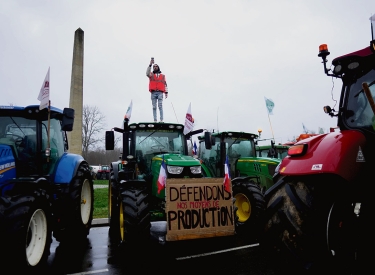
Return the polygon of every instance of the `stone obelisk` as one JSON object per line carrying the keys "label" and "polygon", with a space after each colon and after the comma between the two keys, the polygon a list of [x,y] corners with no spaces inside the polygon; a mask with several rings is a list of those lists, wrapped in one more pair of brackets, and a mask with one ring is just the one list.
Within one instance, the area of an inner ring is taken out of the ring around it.
{"label": "stone obelisk", "polygon": [[75,109],[75,117],[74,124],[72,132],[68,132],[68,136],[69,152],[72,153],[82,155],[82,128],[83,106],[83,75],[84,53],[84,34],[83,29],[79,28],[75,31],[73,53],[72,68],[71,81],[70,96],[70,100],[69,107]]}

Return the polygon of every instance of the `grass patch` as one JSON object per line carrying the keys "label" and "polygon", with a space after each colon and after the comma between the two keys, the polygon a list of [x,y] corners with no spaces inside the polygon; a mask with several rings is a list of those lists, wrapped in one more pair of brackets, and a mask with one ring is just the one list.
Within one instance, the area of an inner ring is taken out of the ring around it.
{"label": "grass patch", "polygon": [[96,185],[96,184],[99,185],[108,185],[109,180],[93,180],[93,184]]}
{"label": "grass patch", "polygon": [[[94,189],[94,204],[93,217],[94,219],[101,218],[108,218],[108,188],[98,188]],[[104,180],[100,180],[103,181],[104,183]]]}

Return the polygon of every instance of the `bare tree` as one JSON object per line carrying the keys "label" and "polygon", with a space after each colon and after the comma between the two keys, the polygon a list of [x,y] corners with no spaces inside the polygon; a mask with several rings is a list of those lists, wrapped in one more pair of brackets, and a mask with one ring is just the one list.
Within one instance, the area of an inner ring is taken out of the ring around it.
{"label": "bare tree", "polygon": [[83,156],[86,158],[88,155],[89,148],[93,149],[94,146],[104,140],[104,136],[101,131],[104,129],[105,117],[100,111],[98,107],[94,106],[84,105],[83,109],[82,134],[82,146]]}

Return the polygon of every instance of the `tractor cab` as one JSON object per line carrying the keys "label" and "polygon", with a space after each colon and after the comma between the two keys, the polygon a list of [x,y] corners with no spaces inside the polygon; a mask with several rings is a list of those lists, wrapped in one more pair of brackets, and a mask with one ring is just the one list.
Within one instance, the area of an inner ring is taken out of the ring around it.
{"label": "tractor cab", "polygon": [[163,159],[166,164],[167,171],[166,172],[168,178],[202,178],[200,162],[196,159],[188,154],[188,143],[191,136],[204,130],[193,131],[186,135],[183,134],[184,125],[172,123],[162,123],[142,122],[129,124],[126,120],[124,124],[124,129],[116,128],[112,131],[106,131],[106,150],[112,150],[114,146],[114,131],[119,132],[123,134],[123,150],[121,159],[117,165],[113,165],[118,172],[118,180],[144,180],[150,186],[152,185],[153,194],[160,199],[164,198],[164,194],[157,194],[157,181]]}
{"label": "tractor cab", "polygon": [[232,176],[236,175],[236,163],[239,158],[255,157],[255,144],[254,139],[258,137],[257,135],[248,133],[238,132],[220,132],[220,133],[211,133],[211,144],[207,144],[204,136],[198,137],[199,141],[199,153],[198,157],[205,163],[209,172],[204,172],[205,176],[222,177],[224,176],[224,164],[226,156],[228,156],[230,171]]}
{"label": "tractor cab", "polygon": [[62,111],[56,108],[52,107],[49,113],[47,109],[39,110],[39,106],[33,106],[22,107],[10,106],[0,106],[0,146],[6,146],[3,148],[9,148],[15,164],[17,177],[28,177],[34,175],[47,175],[53,173],[56,163],[68,148],[66,135],[64,130],[71,130],[73,124],[74,110],[67,108]]}
{"label": "tractor cab", "polygon": [[341,78],[343,83],[340,102],[337,110],[329,106],[324,107],[325,112],[332,117],[338,116],[338,126],[341,130],[357,130],[361,132],[367,137],[375,138],[375,128],[373,98],[375,95],[375,43],[373,39],[370,46],[358,51],[335,58],[332,62],[333,70],[326,68],[326,56],[330,55],[326,43],[319,47],[320,51],[318,56],[322,57],[324,66],[324,70],[327,75],[332,77]]}
{"label": "tractor cab", "polygon": [[204,177],[223,177],[225,172],[224,167],[227,155],[228,157],[228,164],[231,178],[242,177],[249,177],[265,190],[273,185],[273,176],[276,168],[281,159],[257,157],[256,152],[256,140],[260,137],[256,134],[243,132],[226,131],[224,132],[210,133],[206,132],[204,136],[198,137],[199,141],[199,154],[198,156],[202,164],[202,172]]}

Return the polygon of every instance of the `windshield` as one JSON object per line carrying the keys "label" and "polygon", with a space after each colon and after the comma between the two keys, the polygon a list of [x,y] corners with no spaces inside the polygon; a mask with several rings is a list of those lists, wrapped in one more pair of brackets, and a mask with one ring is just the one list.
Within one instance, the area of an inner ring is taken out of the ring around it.
{"label": "windshield", "polygon": [[177,132],[166,130],[161,130],[154,132],[150,130],[141,131],[143,130],[137,130],[135,134],[136,138],[136,152],[140,150],[144,154],[172,153],[176,153],[183,154],[185,151],[184,145],[185,147],[184,138],[182,132]]}
{"label": "windshield", "polygon": [[[260,148],[258,149],[257,150],[257,156],[260,157],[275,157],[271,155],[270,148]],[[286,155],[287,157],[288,149],[289,148],[278,148],[276,147],[275,149],[277,154],[277,158],[283,159]]]}
{"label": "windshield", "polygon": [[366,129],[370,131],[374,132],[373,121],[374,113],[366,97],[362,87],[362,83],[365,82],[367,83],[371,92],[372,97],[375,98],[375,70],[371,70],[360,78],[354,83],[350,84],[347,88],[347,109],[346,114],[343,119],[347,125],[351,128],[357,128]]}
{"label": "windshield", "polygon": [[[15,159],[23,163],[16,168],[22,174],[30,175],[38,170],[37,166],[41,165],[44,174],[53,172],[56,161],[62,156],[65,151],[64,143],[65,143],[60,121],[54,118],[51,118],[50,123],[50,138],[48,141],[48,135],[47,131],[48,127],[48,121],[41,121],[41,140],[38,132],[40,128],[38,120],[23,117],[9,116],[2,116],[0,119],[0,143],[11,146]],[[47,160],[44,153],[47,147],[51,148],[50,153],[50,159]]]}
{"label": "windshield", "polygon": [[[251,139],[231,137],[225,138],[226,154],[228,157],[230,169],[230,172],[233,176],[235,173],[235,165],[236,161],[240,158],[247,157],[255,157],[254,152],[254,141]],[[199,157],[205,164],[210,171],[216,176],[220,176],[220,141],[219,137],[215,137],[215,143],[210,150],[206,149],[204,140],[200,141],[199,153]]]}

